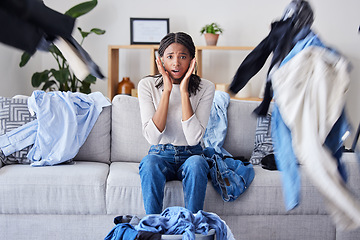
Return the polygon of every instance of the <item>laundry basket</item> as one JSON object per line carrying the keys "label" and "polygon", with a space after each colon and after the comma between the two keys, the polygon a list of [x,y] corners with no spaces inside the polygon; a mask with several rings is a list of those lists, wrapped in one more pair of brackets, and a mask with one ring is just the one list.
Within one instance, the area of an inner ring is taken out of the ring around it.
{"label": "laundry basket", "polygon": [[[207,235],[197,234],[195,234],[195,239],[198,240],[214,240],[215,238],[215,231],[216,230],[213,229],[209,230],[209,231]],[[162,235],[162,238],[160,239],[173,240],[182,240],[182,235]]]}

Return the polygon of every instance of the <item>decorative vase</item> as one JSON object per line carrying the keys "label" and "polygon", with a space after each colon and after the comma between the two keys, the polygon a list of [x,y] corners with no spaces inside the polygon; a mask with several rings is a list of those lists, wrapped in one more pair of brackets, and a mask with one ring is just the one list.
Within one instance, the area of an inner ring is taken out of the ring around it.
{"label": "decorative vase", "polygon": [[219,34],[207,33],[204,34],[204,35],[206,43],[209,46],[216,46],[218,40]]}
{"label": "decorative vase", "polygon": [[131,82],[129,77],[124,77],[121,82],[120,81],[118,85],[118,89],[117,93],[120,94],[131,95],[131,90],[135,88],[135,87],[134,83]]}

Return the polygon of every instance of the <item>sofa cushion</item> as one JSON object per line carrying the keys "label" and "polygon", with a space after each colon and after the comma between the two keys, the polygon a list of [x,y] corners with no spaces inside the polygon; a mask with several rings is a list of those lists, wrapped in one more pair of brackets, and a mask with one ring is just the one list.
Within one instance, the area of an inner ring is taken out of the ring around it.
{"label": "sofa cushion", "polygon": [[255,108],[261,103],[257,101],[247,101],[231,99],[228,108],[228,129],[226,137],[224,143],[223,147],[234,156],[242,156],[248,159],[250,158],[253,150],[255,134],[256,124],[256,117],[252,113]]}
{"label": "sofa cushion", "polygon": [[150,147],[150,145],[147,141],[143,136],[142,133],[140,112],[138,98],[125,95],[117,95],[113,98],[112,105],[112,128],[111,151],[111,162],[118,162],[120,161],[125,162],[140,162],[144,156],[146,156]]}
{"label": "sofa cushion", "polygon": [[90,162],[78,161],[71,164],[62,164],[54,166],[42,167],[32,167],[28,165],[9,165],[3,166],[0,170],[0,212],[3,214],[105,214],[105,191],[106,181],[109,169],[109,164]]}
{"label": "sofa cushion", "polygon": [[[27,102],[27,98],[10,98],[0,97],[0,135],[5,134],[33,120],[37,118],[31,115],[28,109]],[[26,157],[28,153],[32,146],[27,147],[10,155],[5,157],[0,152],[1,161],[5,164],[14,164],[18,163],[25,164],[30,164],[31,161]]]}
{"label": "sofa cushion", "polygon": [[79,150],[79,151],[74,160],[79,161],[90,161],[97,162],[110,163],[110,159],[111,125],[111,106],[107,106],[109,107],[104,107],[96,122],[86,140]]}

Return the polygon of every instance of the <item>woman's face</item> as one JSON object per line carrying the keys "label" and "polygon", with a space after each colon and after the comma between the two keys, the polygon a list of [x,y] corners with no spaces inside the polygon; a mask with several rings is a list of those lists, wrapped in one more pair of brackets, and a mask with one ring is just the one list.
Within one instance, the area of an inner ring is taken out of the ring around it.
{"label": "woman's face", "polygon": [[188,69],[190,64],[191,58],[189,51],[185,46],[179,43],[173,43],[170,45],[165,49],[163,57],[162,57],[164,64],[165,69],[169,74],[172,79],[173,83],[180,83],[186,73]]}

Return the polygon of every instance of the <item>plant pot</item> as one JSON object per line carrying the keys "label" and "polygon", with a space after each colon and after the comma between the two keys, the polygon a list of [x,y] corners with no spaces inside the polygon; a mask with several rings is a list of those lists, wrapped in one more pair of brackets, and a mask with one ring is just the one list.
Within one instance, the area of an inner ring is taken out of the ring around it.
{"label": "plant pot", "polygon": [[205,36],[206,44],[209,46],[216,46],[218,40],[219,34],[205,33],[204,36]]}

